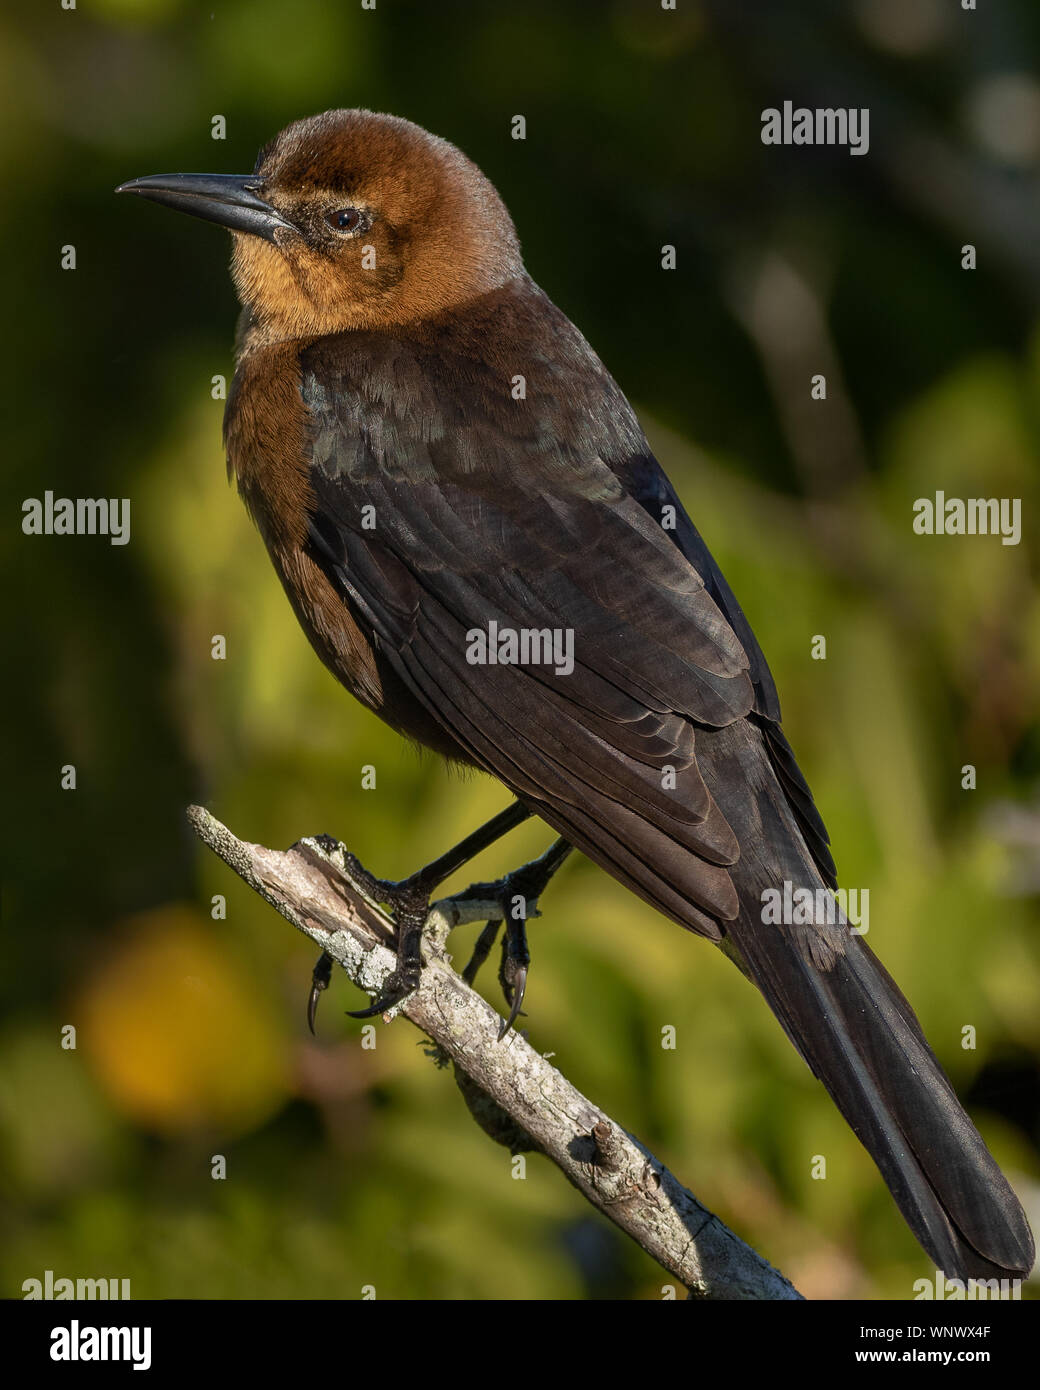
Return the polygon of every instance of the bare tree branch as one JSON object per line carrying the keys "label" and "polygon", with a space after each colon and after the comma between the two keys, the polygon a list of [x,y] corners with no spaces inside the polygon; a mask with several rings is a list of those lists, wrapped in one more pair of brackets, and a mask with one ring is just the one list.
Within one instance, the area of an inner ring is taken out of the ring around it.
{"label": "bare tree branch", "polygon": [[[515,1031],[499,1043],[497,1014],[445,963],[444,944],[454,925],[501,916],[501,905],[459,896],[433,905],[424,936],[426,959],[419,988],[398,1007],[454,1063],[460,1088],[476,1119],[489,1134],[515,1151],[536,1150],[550,1158],[590,1203],[628,1234],[696,1299],[795,1300],[801,1297],[786,1279],[718,1220],[641,1144],[583,1096]],[[188,815],[196,834],[262,897],[342,966],[354,984],[375,997],[394,966],[392,922],[351,878],[347,851],[329,840],[302,839],[285,853],[241,841],[202,807],[190,807]]]}

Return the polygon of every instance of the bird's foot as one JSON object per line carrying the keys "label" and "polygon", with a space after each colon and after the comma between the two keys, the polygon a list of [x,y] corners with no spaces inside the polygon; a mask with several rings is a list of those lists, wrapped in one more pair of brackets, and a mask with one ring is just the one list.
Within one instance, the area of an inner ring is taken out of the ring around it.
{"label": "bird's foot", "polygon": [[471,985],[494,944],[503,921],[506,925],[498,978],[510,1011],[499,1032],[500,1042],[521,1015],[530,964],[526,927],[527,916],[538,916],[536,902],[570,848],[560,840],[539,858],[491,883],[474,884],[459,896],[464,899],[487,899],[502,904],[502,917],[487,922],[476,943],[471,957],[462,973],[464,980]]}
{"label": "bird's foot", "polygon": [[[332,836],[316,836],[315,841],[328,857],[332,852],[351,881],[374,903],[388,906],[396,929],[396,965],[371,1006],[347,1014],[362,1020],[384,1013],[402,1003],[419,986],[421,971],[421,947],[433,891],[448,875],[530,813],[516,803],[447,853],[408,878],[397,882],[376,878]],[[559,839],[543,855],[493,883],[475,884],[453,900],[489,900],[501,904],[501,917],[487,922],[462,977],[470,984],[494,943],[504,920],[506,924],[499,978],[510,1012],[498,1035],[503,1039],[521,1014],[530,961],[526,936],[526,917],[537,914],[536,901],[571,849],[565,841]],[[333,960],[324,951],[314,968],[307,1010],[308,1024],[313,1034],[318,1001],[330,982]]]}
{"label": "bird's foot", "polygon": [[397,929],[396,952],[396,967],[387,978],[378,997],[365,1010],[347,1011],[349,1018],[364,1019],[382,1014],[401,1003],[418,988],[421,972],[421,946],[423,929],[429,913],[430,884],[421,872],[408,879],[397,882],[374,879],[363,885],[375,900],[389,906]]}
{"label": "bird's foot", "polygon": [[[421,969],[420,950],[423,930],[429,911],[429,900],[435,882],[428,867],[401,881],[382,880],[374,876],[332,836],[316,836],[316,842],[326,851],[336,850],[350,879],[375,903],[388,906],[396,929],[396,967],[384,982],[380,995],[364,1010],[348,1011],[348,1016],[363,1019],[381,1014],[398,1005],[418,987]],[[314,967],[307,1009],[308,1026],[313,1035],[317,1009],[321,994],[330,984],[333,959],[324,951]]]}
{"label": "bird's foot", "polygon": [[510,1013],[500,1029],[498,1036],[500,1042],[513,1026],[517,1018],[521,1015],[530,962],[525,918],[507,920],[505,935],[503,939],[499,979],[506,1001],[510,1006]]}

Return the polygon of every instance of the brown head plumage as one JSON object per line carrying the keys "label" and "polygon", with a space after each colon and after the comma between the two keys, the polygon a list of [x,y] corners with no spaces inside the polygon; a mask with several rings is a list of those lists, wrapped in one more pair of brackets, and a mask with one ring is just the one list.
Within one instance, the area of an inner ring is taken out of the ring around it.
{"label": "brown head plumage", "polygon": [[288,223],[270,239],[236,231],[232,272],[240,295],[262,337],[291,338],[405,322],[433,315],[490,290],[523,273],[520,251],[512,221],[493,185],[456,147],[401,118],[362,110],[338,110],[296,122],[281,132],[259,155],[253,182],[254,191]]}
{"label": "brown head plumage", "polygon": [[253,343],[314,337],[345,330],[389,326],[431,317],[495,289],[523,273],[520,248],[510,216],[492,184],[454,145],[399,117],[363,110],[334,110],[291,124],[262,150],[252,175],[158,175],[131,181],[119,188],[231,228],[234,239],[232,270],[239,295],[248,310]]}

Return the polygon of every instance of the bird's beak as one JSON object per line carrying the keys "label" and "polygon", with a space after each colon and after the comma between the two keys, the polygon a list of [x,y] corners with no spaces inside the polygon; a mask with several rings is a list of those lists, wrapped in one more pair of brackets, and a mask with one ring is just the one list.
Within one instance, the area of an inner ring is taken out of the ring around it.
{"label": "bird's beak", "polygon": [[254,175],[169,174],[143,177],[122,184],[114,191],[135,193],[144,198],[240,232],[255,235],[273,242],[278,229],[296,229],[257,194],[258,178]]}

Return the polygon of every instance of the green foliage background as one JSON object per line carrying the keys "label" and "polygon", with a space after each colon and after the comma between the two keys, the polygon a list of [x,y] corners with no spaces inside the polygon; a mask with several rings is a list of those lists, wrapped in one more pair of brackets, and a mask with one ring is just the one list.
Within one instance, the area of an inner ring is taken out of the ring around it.
{"label": "green foliage background", "polygon": [[[664,1277],[537,1158],[519,1182],[403,1021],[367,1052],[343,1010],[361,1002],[342,978],[325,998],[319,1043],[302,1024],[311,950],[187,835],[183,806],[201,800],[243,837],[279,846],[318,830],[337,833],[379,874],[405,875],[506,803],[501,789],[422,760],[341,692],[307,647],[224,470],[212,377],[230,374],[235,306],[223,233],[111,194],[122,179],[172,169],[247,172],[260,145],[291,119],[337,105],[396,111],[455,141],[485,169],[512,208],[532,274],[583,329],[639,409],[654,446],[738,594],[774,667],[792,740],[829,826],[843,883],[870,890],[870,940],[912,1000],[941,1059],[1034,1215],[1040,1214],[1040,1043],[1037,489],[1040,371],[1036,70],[1040,14],[1029,0],[974,13],[919,1],[743,3],[464,4],[304,0],[83,0],[0,17],[0,118],[8,392],[2,582],[8,605],[6,869],[0,1038],[0,1293],[10,1298],[33,1275],[130,1277],[134,1297],[297,1297],[504,1298],[659,1297]],[[667,1161],[708,1204],[815,1298],[907,1298],[929,1270],[870,1162],[752,989],[727,963],[580,861],[561,874],[534,929],[529,1035],[578,1085]],[[870,105],[871,153],[762,147],[760,110],[789,98],[812,105]],[[911,505],[935,493],[1023,498],[1023,542],[914,536]],[[21,501],[54,494],[132,498],[132,543],[21,535]],[[530,825],[478,862],[471,877],[492,877],[543,847],[548,832]],[[811,372],[828,373],[829,401],[809,403]],[[227,636],[227,661],[210,660],[212,634]],[[378,790],[360,790],[362,765],[377,766]],[[227,1155],[227,1180],[210,1179],[211,1155]],[[978,245],[978,270],[960,269],[966,242]],[[59,768],[72,762],[78,789],[61,791]],[[58,269],[64,244],[76,245],[77,269]],[[664,243],[677,247],[677,270],[659,268]],[[509,138],[514,114],[526,115],[527,141]],[[827,636],[827,660],[809,658],[813,635]],[[827,1181],[810,1179],[815,1154],[827,1156]]]}

